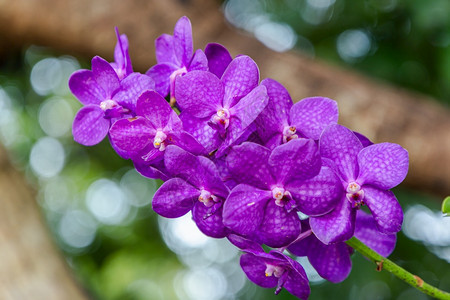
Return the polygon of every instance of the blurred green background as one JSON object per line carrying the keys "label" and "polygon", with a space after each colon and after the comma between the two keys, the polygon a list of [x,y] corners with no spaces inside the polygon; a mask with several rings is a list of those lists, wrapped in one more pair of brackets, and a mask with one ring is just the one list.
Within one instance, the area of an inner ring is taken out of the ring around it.
{"label": "blurred green background", "polygon": [[[71,73],[80,68],[91,68],[89,63],[45,48],[31,47],[0,60],[0,142],[8,148],[14,164],[23,171],[38,191],[38,200],[56,240],[78,278],[96,299],[274,299],[273,290],[265,290],[248,282],[238,264],[239,254],[227,241],[207,238],[200,233],[188,216],[175,220],[160,219],[150,208],[152,196],[161,182],[143,178],[133,169],[132,164],[119,158],[106,141],[94,147],[85,147],[74,143],[71,134],[71,123],[76,112],[81,106],[68,90],[67,81]],[[433,96],[448,107],[450,100],[450,2],[442,0],[428,1],[407,1],[385,0],[376,1],[310,0],[262,1],[230,0],[223,3],[223,11],[229,22],[252,33],[267,46],[277,51],[296,49],[307,55],[339,65]],[[399,233],[397,247],[391,257],[397,263],[432,284],[445,290],[450,291],[450,218],[443,218],[439,210],[441,198],[398,187],[395,191],[405,211],[404,229]],[[420,293],[386,272],[376,272],[374,265],[356,253],[353,257],[354,268],[344,283],[332,284],[321,279],[305,260],[301,260],[311,279],[311,299],[428,299]],[[283,291],[276,299],[294,299],[289,293]]]}

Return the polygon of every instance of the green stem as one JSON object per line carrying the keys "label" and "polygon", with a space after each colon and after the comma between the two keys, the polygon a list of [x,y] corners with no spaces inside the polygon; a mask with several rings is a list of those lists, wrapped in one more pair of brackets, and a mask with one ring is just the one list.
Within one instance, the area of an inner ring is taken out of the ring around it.
{"label": "green stem", "polygon": [[377,266],[377,270],[381,271],[381,269],[387,270],[405,282],[416,288],[424,293],[429,295],[438,299],[450,299],[450,293],[441,290],[437,288],[430,285],[417,276],[409,272],[396,264],[390,260],[380,255],[353,236],[350,240],[346,241],[347,244],[375,263]]}

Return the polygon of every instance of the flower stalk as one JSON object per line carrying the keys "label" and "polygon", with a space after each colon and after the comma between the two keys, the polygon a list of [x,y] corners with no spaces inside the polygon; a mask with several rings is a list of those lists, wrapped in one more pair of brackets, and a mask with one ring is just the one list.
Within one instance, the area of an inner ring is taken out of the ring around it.
{"label": "flower stalk", "polygon": [[360,241],[358,238],[353,237],[345,242],[351,247],[369,259],[377,265],[377,270],[380,271],[383,269],[391,273],[400,279],[414,287],[424,293],[435,298],[440,299],[450,299],[450,293],[441,290],[425,282],[419,277],[409,272],[392,261],[380,255]]}

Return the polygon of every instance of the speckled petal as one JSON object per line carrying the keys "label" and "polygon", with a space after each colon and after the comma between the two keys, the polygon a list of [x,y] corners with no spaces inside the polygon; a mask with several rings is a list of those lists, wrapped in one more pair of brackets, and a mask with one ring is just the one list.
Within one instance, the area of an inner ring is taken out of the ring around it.
{"label": "speckled petal", "polygon": [[135,112],[137,100],[142,93],[147,90],[155,90],[155,84],[153,80],[149,76],[139,73],[132,73],[121,81],[121,87],[117,93],[113,97],[119,104]]}
{"label": "speckled petal", "polygon": [[166,34],[162,34],[162,35],[158,37],[155,41],[155,49],[156,59],[158,63],[164,63],[168,62],[171,63],[176,63],[177,61],[175,58],[174,48],[173,43],[173,36]]}
{"label": "speckled petal", "polygon": [[395,247],[396,241],[396,234],[384,234],[380,232],[377,228],[374,218],[370,215],[359,209],[356,216],[355,233],[355,237],[362,241],[362,242],[381,255],[385,257],[389,256],[393,251]]}
{"label": "speckled petal", "polygon": [[327,127],[323,132],[320,138],[319,145],[321,156],[332,160],[335,164],[337,169],[345,181],[355,181],[358,173],[357,155],[363,147],[358,138],[348,129],[341,125],[335,124]]}
{"label": "speckled petal", "polygon": [[339,243],[326,245],[317,240],[312,244],[310,245],[308,258],[310,262],[319,274],[322,277],[334,283],[340,282],[347,278],[352,268],[352,263],[350,258],[349,247],[344,243]]}
{"label": "speckled petal", "polygon": [[275,183],[273,178],[270,172],[269,167],[267,162],[270,154],[270,150],[258,144],[249,142],[246,142],[238,146],[233,147],[226,159],[229,171],[236,181],[243,183],[249,184],[262,189],[269,189],[271,185]]}
{"label": "speckled petal", "polygon": [[392,234],[400,231],[402,225],[403,219],[403,214],[402,209],[395,196],[393,192],[389,191],[381,190],[371,186],[364,185],[362,188],[364,191],[364,201],[369,208],[377,224],[377,228],[382,232],[386,234]]}
{"label": "speckled petal", "polygon": [[169,93],[170,75],[178,69],[178,67],[171,63],[159,63],[149,69],[146,73],[155,83],[155,89],[161,96],[166,97]]}
{"label": "speckled petal", "polygon": [[294,260],[288,256],[273,250],[269,253],[276,257],[283,257],[286,262],[291,266],[288,269],[288,275],[286,281],[283,286],[288,292],[300,299],[306,299],[310,296],[310,291],[309,282],[306,273],[300,263]]}
{"label": "speckled petal", "polygon": [[174,51],[177,58],[181,66],[187,66],[190,61],[193,54],[193,48],[192,31],[191,22],[186,16],[182,16],[177,22],[174,29],[173,40]]}
{"label": "speckled petal", "polygon": [[71,91],[78,100],[84,105],[93,104],[100,105],[101,101],[105,100],[107,96],[104,90],[98,85],[93,76],[92,71],[88,70],[80,70],[73,73],[69,79],[69,87]]}
{"label": "speckled petal", "polygon": [[269,98],[268,104],[255,121],[257,125],[257,131],[263,142],[266,143],[276,135],[280,136],[279,142],[281,141],[284,127],[289,125],[289,112],[293,104],[292,100],[287,90],[279,83],[273,79],[267,78],[262,81],[261,84],[266,87]]}
{"label": "speckled petal", "polygon": [[345,195],[343,195],[337,207],[331,212],[325,215],[318,217],[310,217],[310,225],[313,232],[320,241],[327,244],[346,241],[352,237],[354,232],[355,221],[356,213],[355,209],[352,209],[351,204],[347,199]]}
{"label": "speckled petal", "polygon": [[199,49],[197,50],[196,50],[189,65],[188,70],[189,71],[197,70],[208,71],[208,61],[206,56],[203,50]]}
{"label": "speckled petal", "polygon": [[321,166],[321,158],[316,144],[313,140],[309,139],[298,138],[277,147],[273,150],[269,158],[269,165],[271,166],[272,174],[275,174],[278,183],[284,183],[295,180],[304,180],[309,179],[315,176],[320,172]]}
{"label": "speckled petal", "polygon": [[181,113],[180,118],[182,121],[184,129],[194,137],[200,144],[205,149],[206,153],[210,153],[217,149],[222,141],[220,137],[219,132],[208,125],[208,119],[199,119],[185,113]]}
{"label": "speckled petal", "polygon": [[134,166],[135,168],[142,176],[153,179],[160,179],[164,181],[167,181],[171,177],[164,165],[162,160],[154,164],[145,164],[141,162],[139,162],[133,161]]}
{"label": "speckled petal", "polygon": [[265,258],[257,256],[253,254],[249,253],[244,253],[240,258],[240,265],[244,272],[251,281],[256,284],[262,287],[267,288],[272,288],[276,287],[278,283],[278,279],[274,276],[266,276],[265,273],[267,267]]}
{"label": "speckled petal", "polygon": [[259,71],[255,62],[248,56],[243,55],[234,59],[228,66],[221,79],[224,85],[225,93],[223,105],[227,108],[234,106],[240,99],[249,93],[258,85],[259,77]]}
{"label": "speckled petal", "polygon": [[176,114],[172,109],[167,101],[160,95],[154,91],[145,91],[137,100],[136,112],[138,116],[145,117],[149,123],[153,125],[153,128],[158,129],[164,129],[169,123],[171,127],[182,128],[181,121]]}
{"label": "speckled petal", "polygon": [[227,49],[223,46],[219,44],[215,43],[208,43],[205,49],[205,54],[208,60],[209,71],[214,74],[220,79],[225,70],[232,60],[232,58]]}
{"label": "speckled petal", "polygon": [[334,209],[340,200],[340,196],[342,195],[342,186],[341,182],[334,173],[327,167],[322,167],[320,173],[316,176],[308,180],[289,181],[285,186],[285,189],[289,191],[297,204],[297,209],[309,216],[319,216],[329,212]]}
{"label": "speckled petal", "polygon": [[156,192],[152,201],[152,207],[155,212],[164,217],[171,218],[175,218],[183,216],[192,209],[200,193],[199,191],[183,180],[179,178],[172,178],[164,183]]}
{"label": "speckled petal", "polygon": [[175,87],[175,95],[178,104],[183,112],[188,113],[197,118],[209,118],[216,113],[222,106],[222,101],[224,93],[223,85],[215,75],[206,71],[191,71],[185,75],[177,77]]}
{"label": "speckled petal", "polygon": [[155,131],[148,127],[147,122],[141,117],[130,119],[123,119],[116,121],[113,125],[110,130],[110,136],[116,146],[124,151],[135,152],[141,151],[143,149],[150,143],[152,143],[152,139]]}
{"label": "speckled petal", "polygon": [[225,202],[223,210],[223,221],[226,226],[237,233],[243,235],[253,234],[262,222],[264,215],[264,208],[268,199],[272,196],[270,191],[261,190],[245,184],[240,184],[233,189]]}
{"label": "speckled petal", "polygon": [[290,111],[290,117],[291,125],[293,125],[305,136],[318,141],[323,130],[329,125],[337,123],[338,119],[338,109],[336,101],[325,97],[310,97],[302,100],[293,105]]}
{"label": "speckled petal", "polygon": [[87,105],[79,110],[75,117],[72,128],[72,133],[75,141],[83,145],[87,146],[91,146],[97,144],[103,140],[107,134],[110,126],[110,121],[104,118],[104,113],[99,106],[95,105]]}
{"label": "speckled petal", "polygon": [[[222,238],[226,236],[231,231],[224,226],[222,219],[222,209],[218,208],[215,212],[211,214],[211,208],[206,207],[203,203],[197,201],[193,209],[192,216],[198,227],[205,235],[215,238]],[[220,205],[219,203],[215,205]]]}
{"label": "speckled petal", "polygon": [[360,171],[358,181],[362,184],[369,184],[377,187],[381,189],[390,189],[401,183],[407,175],[409,161],[408,156],[408,152],[398,144],[386,143],[382,143],[369,146],[363,149],[358,155],[358,160]]}
{"label": "speckled petal", "polygon": [[301,230],[301,223],[296,211],[292,211],[288,213],[285,207],[281,207],[275,204],[275,199],[270,199],[266,205],[264,218],[258,231],[259,233],[259,237],[264,244],[275,248],[285,246],[297,238]]}
{"label": "speckled petal", "polygon": [[98,84],[105,92],[107,97],[111,99],[114,94],[120,86],[120,82],[117,74],[109,62],[98,56],[95,56],[92,60],[92,70],[93,76]]}
{"label": "speckled petal", "polygon": [[230,124],[227,130],[227,134],[225,140],[218,150],[216,156],[219,157],[224,154],[227,148],[238,142],[243,134],[247,132],[249,136],[247,129],[249,127],[266,105],[268,100],[265,87],[263,86],[259,86],[252,91],[238,102],[235,106],[230,109],[231,118],[230,119]]}

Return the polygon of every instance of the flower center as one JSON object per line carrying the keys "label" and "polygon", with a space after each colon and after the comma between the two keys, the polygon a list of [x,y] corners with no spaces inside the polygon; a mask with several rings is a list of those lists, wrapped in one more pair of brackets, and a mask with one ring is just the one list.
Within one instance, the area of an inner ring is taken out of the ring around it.
{"label": "flower center", "polygon": [[229,125],[230,114],[228,110],[226,108],[222,108],[217,111],[217,113],[212,116],[209,122],[209,123],[212,127],[217,129],[222,134],[224,134]]}
{"label": "flower center", "polygon": [[198,198],[199,201],[203,203],[206,207],[210,207],[212,206],[220,200],[217,197],[217,196],[211,194],[209,191],[203,189],[202,188],[201,193]]}
{"label": "flower center", "polygon": [[287,143],[289,141],[293,139],[297,139],[298,137],[298,135],[296,133],[296,127],[294,126],[285,126],[283,130],[283,143]]}
{"label": "flower center", "polygon": [[275,200],[276,205],[283,207],[290,202],[291,199],[292,201],[292,196],[290,192],[285,190],[285,189],[280,187],[276,187],[272,189],[272,195]]}
{"label": "flower center", "polygon": [[100,108],[104,111],[109,110],[115,108],[119,106],[117,102],[113,100],[109,99],[108,100],[102,101],[100,104]]}
{"label": "flower center", "polygon": [[285,270],[283,267],[279,266],[277,266],[266,263],[266,267],[265,274],[266,277],[273,276],[277,277],[275,278],[280,278],[285,271]]}
{"label": "flower center", "polygon": [[346,190],[347,194],[346,195],[347,199],[352,203],[354,208],[358,208],[362,205],[364,205],[364,190],[362,190],[360,185],[358,183],[354,182],[350,182],[347,187]]}
{"label": "flower center", "polygon": [[160,151],[164,151],[166,147],[165,142],[167,136],[163,131],[159,130],[157,130],[157,132],[154,138],[153,144],[155,148],[159,149]]}

